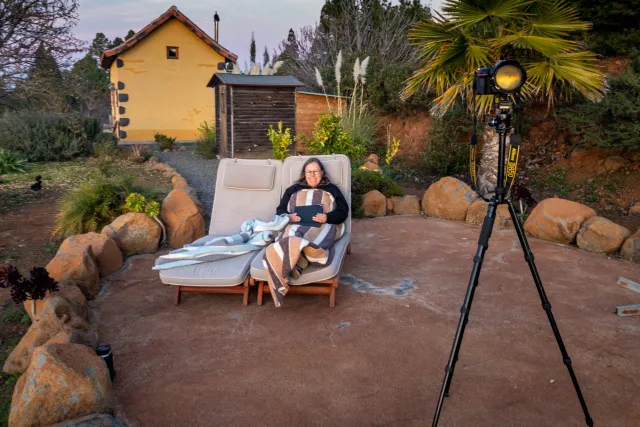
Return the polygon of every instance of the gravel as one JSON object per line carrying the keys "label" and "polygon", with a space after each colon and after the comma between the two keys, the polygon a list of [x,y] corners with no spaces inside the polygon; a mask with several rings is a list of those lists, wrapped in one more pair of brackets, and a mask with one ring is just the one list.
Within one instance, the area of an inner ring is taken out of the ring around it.
{"label": "gravel", "polygon": [[169,164],[177,170],[197,192],[198,199],[203,203],[205,210],[205,219],[207,230],[209,226],[210,214],[212,209],[215,187],[215,182],[219,160],[215,159],[205,159],[194,153],[195,145],[187,147],[186,151],[156,152],[155,154],[161,162]]}

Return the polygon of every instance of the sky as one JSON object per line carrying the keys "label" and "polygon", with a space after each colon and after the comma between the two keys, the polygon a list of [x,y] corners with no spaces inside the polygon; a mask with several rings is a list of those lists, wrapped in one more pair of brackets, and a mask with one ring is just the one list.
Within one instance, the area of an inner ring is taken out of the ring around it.
{"label": "sky", "polygon": [[[317,23],[324,0],[141,0],[79,0],[79,21],[75,29],[76,37],[84,41],[91,42],[97,32],[103,32],[110,40],[119,37],[124,38],[130,28],[137,32],[174,5],[205,32],[213,37],[214,33],[213,15],[216,10],[220,18],[219,40],[220,44],[239,56],[238,64],[242,64],[249,59],[249,48],[252,30],[255,34],[257,57],[260,61],[266,44],[270,54],[287,35],[290,28],[297,30],[301,27]],[[422,4],[438,7],[442,0],[422,0]]]}

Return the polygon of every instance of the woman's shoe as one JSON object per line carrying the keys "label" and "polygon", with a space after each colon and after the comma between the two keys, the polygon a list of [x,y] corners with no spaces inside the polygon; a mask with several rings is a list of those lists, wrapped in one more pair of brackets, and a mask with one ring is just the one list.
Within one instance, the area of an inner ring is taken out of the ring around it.
{"label": "woman's shoe", "polygon": [[298,261],[297,262],[297,267],[298,265],[301,269],[305,269],[309,266],[309,262],[303,254],[301,254]]}
{"label": "woman's shoe", "polygon": [[290,276],[294,279],[299,279],[301,276],[302,272],[302,268],[298,265],[296,265],[291,271]]}

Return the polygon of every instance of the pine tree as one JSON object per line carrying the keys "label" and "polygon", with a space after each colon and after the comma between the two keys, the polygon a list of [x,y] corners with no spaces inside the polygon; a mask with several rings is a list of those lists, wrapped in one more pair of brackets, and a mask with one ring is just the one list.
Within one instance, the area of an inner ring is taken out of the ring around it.
{"label": "pine tree", "polygon": [[128,40],[136,34],[133,30],[130,29],[125,37],[125,41]]}
{"label": "pine tree", "polygon": [[31,76],[40,76],[57,79],[61,78],[61,74],[55,59],[45,47],[43,43],[41,43],[35,53],[35,59],[34,66],[31,71]]}
{"label": "pine tree", "polygon": [[253,63],[255,63],[256,53],[256,45],[254,35],[254,33],[252,32],[250,48],[250,61]]}

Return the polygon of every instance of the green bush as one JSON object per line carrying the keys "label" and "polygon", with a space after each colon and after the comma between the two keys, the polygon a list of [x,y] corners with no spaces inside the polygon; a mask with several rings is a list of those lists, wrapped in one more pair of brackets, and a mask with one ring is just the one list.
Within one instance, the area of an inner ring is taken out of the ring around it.
{"label": "green bush", "polygon": [[273,129],[273,125],[270,125],[267,134],[272,145],[272,149],[275,159],[282,161],[289,155],[289,148],[293,141],[290,133],[291,129],[287,128],[283,130],[283,123],[278,121],[278,125],[277,129]]}
{"label": "green bush", "polygon": [[216,156],[216,130],[215,125],[204,122],[198,129],[200,135],[196,142],[196,153],[204,158],[209,159],[214,159]]}
{"label": "green bush", "polygon": [[154,136],[155,142],[159,144],[159,146],[162,151],[166,150],[170,150],[174,148],[174,145],[177,138],[175,137],[168,137],[167,135],[159,133],[156,133]]}
{"label": "green bush", "polygon": [[12,172],[25,172],[25,160],[20,157],[17,153],[7,150],[0,148],[0,174],[4,174]]}
{"label": "green bush", "polygon": [[351,138],[355,146],[364,147],[366,152],[371,152],[376,150],[378,144],[376,117],[366,108],[357,108],[351,111],[346,111],[339,121],[342,128]]}
{"label": "green bush", "polygon": [[125,212],[144,213],[151,218],[158,217],[160,213],[160,206],[158,202],[154,200],[148,200],[142,195],[138,193],[131,193],[126,197],[125,202],[123,209]]}
{"label": "green bush", "polygon": [[84,131],[88,141],[92,141],[96,139],[100,135],[103,133],[101,128],[101,124],[100,120],[93,118],[87,118],[83,120],[83,125]]}
{"label": "green bush", "polygon": [[640,74],[629,72],[609,78],[610,90],[600,103],[595,103],[584,101],[568,107],[560,108],[556,110],[558,128],[580,138],[578,144],[584,146],[596,146],[616,150],[630,150],[640,154]]}
{"label": "green bush", "polygon": [[330,154],[343,154],[348,156],[352,161],[361,159],[366,153],[366,148],[361,141],[354,141],[350,135],[343,128],[341,124],[341,119],[338,115],[323,113],[316,124],[310,141],[308,141],[309,151],[312,154],[319,154],[323,155]]}
{"label": "green bush", "polygon": [[388,198],[395,196],[400,196],[404,195],[404,190],[396,183],[392,179],[377,172],[359,169],[352,169],[352,215],[355,217],[363,217],[364,213],[362,209],[362,196],[372,190],[378,190]]}
{"label": "green bush", "polygon": [[150,190],[144,187],[134,186],[131,176],[117,177],[110,177],[98,176],[88,183],[81,187],[73,190],[63,196],[58,203],[58,212],[56,218],[56,227],[53,234],[59,237],[67,237],[71,235],[92,232],[99,232],[105,226],[109,224],[118,216],[123,213],[127,196],[133,193],[138,193],[153,199],[156,195]]}
{"label": "green bush", "polygon": [[92,150],[94,156],[100,159],[111,159],[116,155],[118,151],[117,140],[115,136],[110,133],[105,132],[98,135],[94,140],[92,144]]}
{"label": "green bush", "polygon": [[425,172],[429,174],[435,174],[439,176],[447,176],[462,173],[467,169],[469,156],[468,138],[472,131],[472,120],[469,114],[463,108],[455,108],[447,112],[440,120],[434,120],[427,136],[426,141],[425,150],[422,154],[422,161]]}
{"label": "green bush", "polygon": [[90,151],[90,145],[81,122],[77,118],[69,116],[58,116],[44,113],[30,112],[5,113],[0,119],[0,146],[8,150],[17,152],[29,161],[56,161],[67,160],[79,155],[86,154]]}

